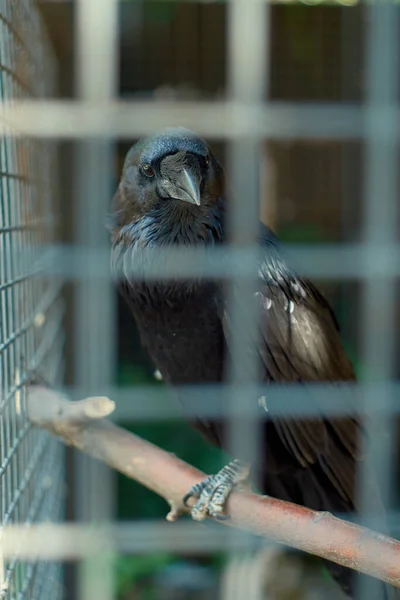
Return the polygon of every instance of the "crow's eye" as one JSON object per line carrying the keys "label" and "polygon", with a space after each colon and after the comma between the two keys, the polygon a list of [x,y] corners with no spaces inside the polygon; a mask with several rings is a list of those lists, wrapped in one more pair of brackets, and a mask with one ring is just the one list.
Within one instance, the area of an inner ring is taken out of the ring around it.
{"label": "crow's eye", "polygon": [[210,157],[211,156],[207,155],[206,154],[205,161],[206,166],[209,166],[210,161]]}
{"label": "crow's eye", "polygon": [[148,177],[153,177],[155,174],[155,172],[153,168],[150,164],[143,164],[142,166],[142,170],[144,174]]}

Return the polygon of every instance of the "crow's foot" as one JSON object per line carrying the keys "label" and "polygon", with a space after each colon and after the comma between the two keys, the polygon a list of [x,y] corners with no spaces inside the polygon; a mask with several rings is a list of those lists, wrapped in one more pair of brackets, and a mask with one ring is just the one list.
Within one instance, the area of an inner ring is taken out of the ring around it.
{"label": "crow's foot", "polygon": [[193,519],[199,521],[204,520],[208,515],[218,520],[225,520],[231,518],[227,515],[223,514],[225,503],[231,491],[240,484],[249,478],[249,466],[236,459],[221,469],[217,474],[209,476],[199,483],[193,486],[186,495],[183,500],[184,505],[189,507],[188,500],[191,498],[198,498],[196,504],[192,505],[190,513]]}

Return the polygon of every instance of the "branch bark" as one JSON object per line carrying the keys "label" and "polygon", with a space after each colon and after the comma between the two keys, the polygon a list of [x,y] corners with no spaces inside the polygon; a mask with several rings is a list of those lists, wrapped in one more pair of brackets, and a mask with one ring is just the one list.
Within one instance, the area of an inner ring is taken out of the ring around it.
{"label": "branch bark", "polygon": [[[204,478],[204,474],[174,456],[103,418],[113,411],[114,403],[107,398],[87,398],[78,402],[70,402],[62,395],[43,387],[33,386],[28,391],[28,409],[31,422],[63,438],[65,442],[76,447],[140,483],[164,498],[172,508],[166,519],[173,521],[185,510],[181,500],[190,487]],[[313,511],[291,503],[250,493],[235,492],[230,495],[227,506],[231,519],[220,523],[237,527],[274,540],[375,577],[400,588],[400,543],[393,539],[335,517],[329,513]]]}

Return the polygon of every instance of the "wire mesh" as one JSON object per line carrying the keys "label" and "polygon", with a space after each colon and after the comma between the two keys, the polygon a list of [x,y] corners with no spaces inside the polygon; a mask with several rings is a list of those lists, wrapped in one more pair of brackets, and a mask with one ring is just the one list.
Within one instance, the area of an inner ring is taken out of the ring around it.
{"label": "wire mesh", "polygon": [[[43,245],[52,242],[55,225],[52,193],[56,168],[51,144],[14,135],[13,129],[5,126],[0,142],[0,434],[0,517],[2,525],[23,524],[28,528],[31,523],[62,520],[64,478],[62,445],[42,432],[31,428],[28,420],[26,402],[26,384],[34,376],[53,384],[61,382],[63,375],[63,337],[62,330],[63,304],[58,283],[42,275],[35,265]],[[47,34],[34,3],[22,1],[0,3],[0,96],[2,103],[35,97],[40,98],[53,93],[56,74]],[[0,553],[0,597],[10,599],[61,598],[61,565],[30,561],[20,561],[17,556],[4,558]]]}

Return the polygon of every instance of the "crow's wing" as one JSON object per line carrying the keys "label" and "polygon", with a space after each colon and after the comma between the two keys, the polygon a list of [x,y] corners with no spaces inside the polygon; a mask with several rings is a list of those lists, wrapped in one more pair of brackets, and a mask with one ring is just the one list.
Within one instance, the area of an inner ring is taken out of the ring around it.
{"label": "crow's wing", "polygon": [[[257,352],[261,359],[264,381],[282,383],[331,382],[355,380],[353,368],[343,349],[335,318],[326,300],[309,282],[288,275],[284,278],[275,270],[272,277],[269,272],[261,273],[259,291],[255,294],[261,310],[260,334],[257,343]],[[355,465],[360,428],[355,418],[326,418],[323,414],[318,418],[302,419],[274,418],[274,425],[285,446],[302,468],[318,463],[342,497],[354,505],[354,487]],[[225,309],[223,317],[224,334],[230,346],[230,325],[229,314]]]}

